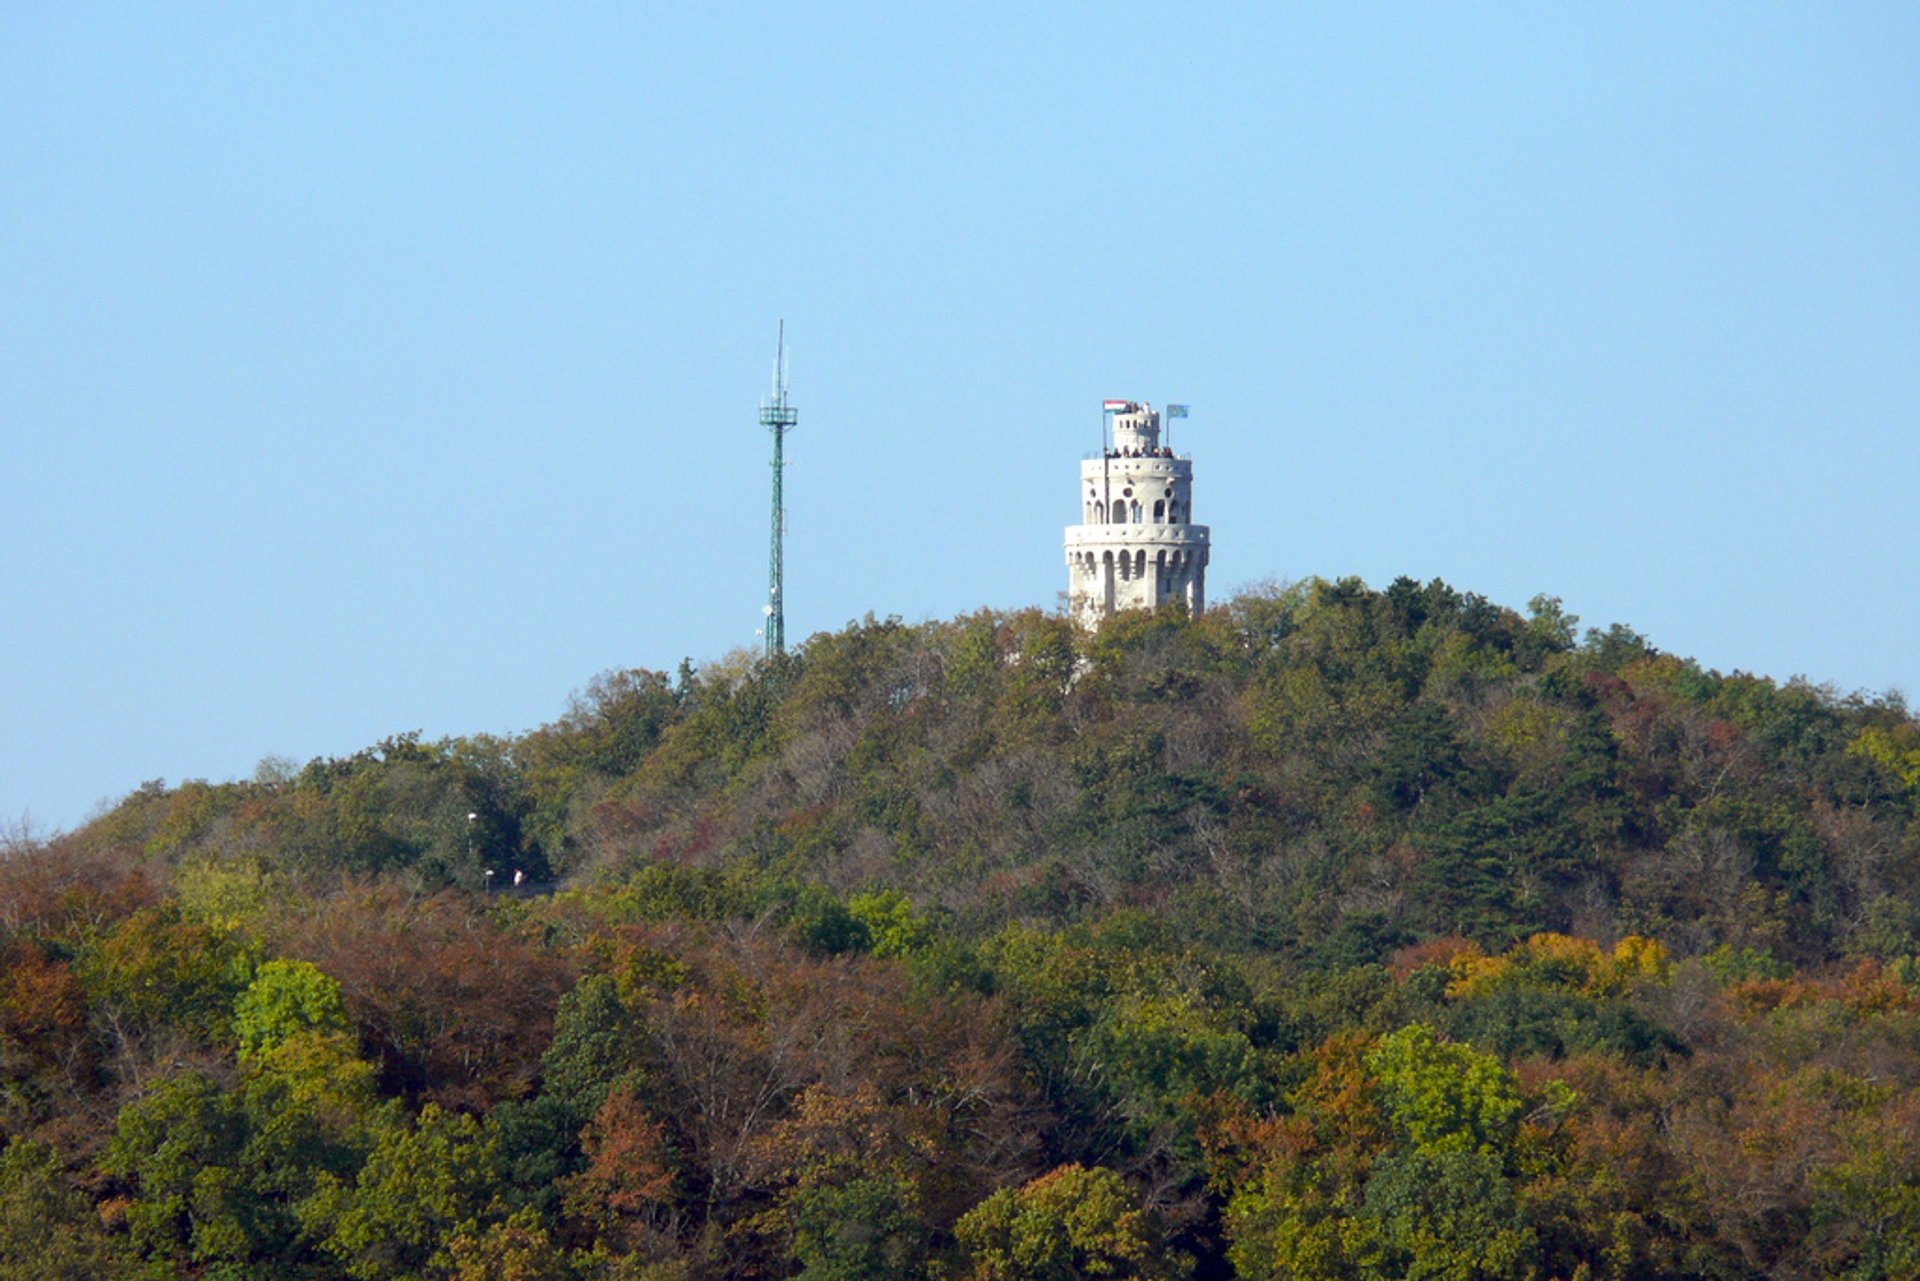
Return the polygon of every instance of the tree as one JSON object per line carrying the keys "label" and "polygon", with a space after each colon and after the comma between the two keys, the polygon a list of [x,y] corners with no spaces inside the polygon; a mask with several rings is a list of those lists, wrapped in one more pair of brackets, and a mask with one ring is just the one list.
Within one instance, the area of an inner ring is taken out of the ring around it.
{"label": "tree", "polygon": [[251,1195],[241,1166],[248,1135],[247,1119],[238,1099],[207,1075],[189,1071],[164,1078],[120,1112],[114,1135],[101,1162],[104,1171],[127,1182],[133,1193],[123,1212],[133,1248],[144,1257],[164,1260],[177,1257],[197,1263],[241,1262],[276,1251],[292,1237],[296,1228],[285,1205],[262,1201]]}
{"label": "tree", "polygon": [[93,1016],[117,1048],[127,1049],[160,1036],[188,1037],[210,1046],[230,1044],[233,1001],[250,977],[252,959],[245,944],[212,927],[182,920],[175,904],[141,909],[110,930],[95,935],[80,949],[73,968],[87,992]]}
{"label": "tree", "polygon": [[537,1214],[527,1207],[502,1220],[482,1227],[476,1224],[463,1227],[448,1243],[447,1252],[451,1281],[574,1281],[577,1275],[564,1250],[555,1244]]}
{"label": "tree", "polygon": [[339,983],[308,962],[275,959],[262,964],[250,985],[236,998],[233,1022],[242,1060],[270,1051],[301,1032],[345,1033],[350,1027]]}
{"label": "tree", "polygon": [[680,1161],[666,1124],[650,1115],[632,1087],[624,1083],[607,1092],[581,1137],[586,1168],[560,1182],[561,1198],[569,1218],[582,1225],[595,1237],[623,1251],[655,1255],[673,1244],[682,1224],[678,1193]]}
{"label": "tree", "polygon": [[573,958],[486,914],[480,898],[443,892],[422,898],[388,884],[345,887],[292,930],[287,950],[306,957],[337,982],[362,1044],[382,1069],[383,1089],[445,1104],[481,1107],[522,1093],[538,1073],[540,1055],[551,1040],[554,1010],[574,978]]}
{"label": "tree", "polygon": [[47,955],[43,948],[25,940],[0,941],[0,1133],[65,1096],[73,1098],[94,1081],[95,1055],[88,1035],[86,994],[66,963]]}
{"label": "tree", "polygon": [[1357,1262],[1366,1228],[1358,1221],[1366,1175],[1388,1142],[1388,1127],[1363,1061],[1368,1042],[1355,1032],[1340,1032],[1305,1053],[1295,1070],[1305,1076],[1287,1095],[1288,1115],[1264,1118],[1236,1099],[1215,1100],[1218,1116],[1203,1133],[1216,1188],[1229,1193],[1222,1220],[1229,1240],[1228,1255],[1238,1275],[1251,1281],[1342,1281],[1362,1275]]}
{"label": "tree", "polygon": [[96,1281],[115,1272],[107,1238],[89,1201],[71,1186],[58,1153],[49,1146],[14,1138],[0,1152],[0,1281]]}
{"label": "tree", "polygon": [[795,1281],[881,1281],[914,1275],[928,1235],[916,1212],[911,1187],[895,1177],[858,1177],[799,1188],[787,1207],[792,1225],[792,1260],[801,1266]]}
{"label": "tree", "polygon": [[301,1031],[252,1053],[237,1090],[202,1072],[186,1071],[164,1078],[122,1109],[101,1165],[132,1192],[121,1211],[135,1251],[148,1259],[255,1270],[313,1262],[313,1242],[301,1222],[309,1197],[354,1175],[362,1160],[375,1110],[371,1067],[355,1057],[345,1034]]}
{"label": "tree", "polygon": [[1386,1037],[1364,1059],[1384,1113],[1413,1148],[1440,1151],[1503,1151],[1512,1138],[1522,1103],[1514,1077],[1493,1057],[1461,1045],[1441,1041],[1427,1025],[1411,1024]]}
{"label": "tree", "polygon": [[[1391,1278],[1473,1281],[1523,1277],[1539,1255],[1538,1237],[1520,1207],[1512,1182],[1522,1097],[1517,1082],[1498,1061],[1471,1048],[1439,1041],[1430,1028],[1418,1023],[1405,1026],[1364,1050],[1353,1037],[1331,1039],[1311,1056],[1313,1074],[1289,1096],[1294,1115],[1262,1126],[1243,1119],[1236,1126],[1249,1139],[1223,1142],[1236,1127],[1217,1127],[1210,1141],[1221,1181],[1233,1189],[1225,1215],[1232,1261],[1242,1277],[1264,1281],[1386,1281]],[[1564,1091],[1548,1090],[1548,1101],[1566,1101]]]}
{"label": "tree", "polygon": [[1424,805],[1451,800],[1453,793],[1485,784],[1472,769],[1454,722],[1444,708],[1425,702],[1412,705],[1387,728],[1385,742],[1372,763],[1375,796],[1381,806],[1410,812]]}
{"label": "tree", "polygon": [[1540,593],[1529,601],[1529,616],[1524,637],[1524,651],[1536,663],[1548,655],[1566,652],[1572,648],[1577,634],[1578,616],[1565,611],[1561,597]]}
{"label": "tree", "polygon": [[381,1115],[371,1064],[357,1056],[352,1039],[345,1034],[302,1031],[254,1055],[245,1068],[239,1093],[249,1132],[242,1156],[244,1167],[254,1187],[267,1196],[293,1205],[314,1191],[321,1173],[346,1178],[359,1168]]}
{"label": "tree", "polygon": [[803,1091],[763,1145],[780,1185],[773,1209],[749,1224],[758,1235],[785,1240],[787,1255],[810,1281],[853,1281],[915,1275],[931,1240],[948,1223],[928,1216],[944,1212],[942,1183],[959,1172],[943,1147],[938,1117],[926,1109],[884,1099],[872,1083],[864,1082],[847,1091],[816,1083]]}
{"label": "tree", "polygon": [[479,1233],[500,1188],[496,1137],[474,1117],[449,1113],[429,1103],[411,1126],[391,1121],[380,1128],[372,1151],[351,1184],[330,1175],[299,1208],[301,1221],[345,1271],[358,1281],[398,1281],[428,1272],[444,1275],[455,1267],[450,1245],[456,1237]]}
{"label": "tree", "polygon": [[1188,1261],[1167,1251],[1124,1181],[1110,1169],[1069,1164],[1057,1168],[1019,1188],[997,1191],[959,1221],[955,1231],[966,1257],[965,1281],[1080,1281],[1084,1278],[1161,1278],[1183,1276]]}
{"label": "tree", "polygon": [[1539,1250],[1535,1234],[1523,1216],[1497,1154],[1486,1150],[1454,1147],[1418,1147],[1390,1155],[1376,1164],[1366,1187],[1362,1225],[1352,1249],[1364,1278],[1403,1278],[1407,1281],[1489,1281],[1527,1277]]}

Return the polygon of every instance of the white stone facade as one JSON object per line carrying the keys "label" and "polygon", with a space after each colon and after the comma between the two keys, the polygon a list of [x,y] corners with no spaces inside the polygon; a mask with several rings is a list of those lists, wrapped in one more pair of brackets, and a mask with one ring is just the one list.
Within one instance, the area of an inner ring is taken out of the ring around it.
{"label": "white stone facade", "polygon": [[1209,528],[1192,523],[1192,463],[1160,445],[1161,416],[1148,405],[1129,402],[1112,411],[1112,439],[1103,456],[1088,457],[1081,463],[1080,492],[1084,522],[1065,528],[1065,551],[1069,572],[1069,609],[1075,621],[1090,628],[1118,610],[1153,607],[1179,602],[1196,616],[1205,606],[1205,574],[1209,552]]}

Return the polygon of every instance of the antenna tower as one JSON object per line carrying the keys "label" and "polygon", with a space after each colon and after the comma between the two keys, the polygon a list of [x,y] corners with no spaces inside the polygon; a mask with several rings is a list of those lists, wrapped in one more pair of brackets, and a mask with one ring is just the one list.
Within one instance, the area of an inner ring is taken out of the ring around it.
{"label": "antenna tower", "polygon": [[797,410],[789,403],[784,345],[784,320],[780,323],[772,398],[761,405],[760,422],[772,434],[772,499],[768,601],[764,607],[766,653],[770,656],[784,653],[783,541],[784,537],[783,470],[783,436],[797,424]]}

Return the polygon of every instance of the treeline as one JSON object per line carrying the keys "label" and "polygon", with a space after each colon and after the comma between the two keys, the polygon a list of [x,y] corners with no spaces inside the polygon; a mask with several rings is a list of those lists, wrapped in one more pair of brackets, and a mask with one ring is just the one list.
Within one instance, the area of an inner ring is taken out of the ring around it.
{"label": "treeline", "polygon": [[350,758],[264,765],[251,783],[148,785],[75,834],[10,842],[0,868],[0,1277],[686,1278],[1914,1277],[1920,1266],[1920,725],[1898,701],[1702,670],[1621,627],[1587,631],[1544,596],[1523,615],[1438,583],[1341,581],[1246,594],[1203,616],[1125,614],[1090,636],[1038,610],[914,626],[868,619],[783,657],[603,675],[554,724],[517,738],[391,739]]}

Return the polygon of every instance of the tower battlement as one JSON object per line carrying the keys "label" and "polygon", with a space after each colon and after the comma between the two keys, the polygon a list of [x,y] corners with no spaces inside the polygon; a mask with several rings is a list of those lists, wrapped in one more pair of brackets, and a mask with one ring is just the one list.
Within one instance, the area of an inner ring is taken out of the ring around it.
{"label": "tower battlement", "polygon": [[1204,610],[1210,529],[1192,522],[1192,463],[1162,444],[1161,415],[1143,402],[1107,401],[1104,411],[1110,419],[1110,439],[1099,456],[1081,461],[1080,482],[1083,522],[1065,528],[1065,551],[1069,572],[1069,609],[1075,621],[1090,628],[1117,611],[1181,603],[1194,615]]}

